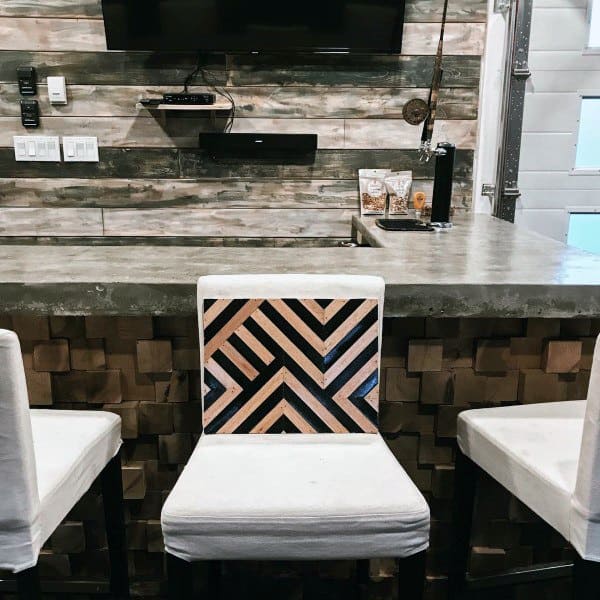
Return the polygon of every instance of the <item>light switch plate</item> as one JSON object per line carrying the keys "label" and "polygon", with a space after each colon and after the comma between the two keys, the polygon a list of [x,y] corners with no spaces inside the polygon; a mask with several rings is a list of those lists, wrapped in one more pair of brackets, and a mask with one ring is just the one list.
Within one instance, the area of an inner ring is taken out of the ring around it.
{"label": "light switch plate", "polygon": [[67,105],[67,93],[65,80],[65,76],[47,76],[47,88],[49,100],[51,104]]}
{"label": "light switch plate", "polygon": [[62,138],[63,148],[63,156],[65,162],[99,162],[97,137],[93,136],[66,136]]}
{"label": "light switch plate", "polygon": [[61,162],[59,136],[13,136],[13,139],[16,161],[39,162]]}

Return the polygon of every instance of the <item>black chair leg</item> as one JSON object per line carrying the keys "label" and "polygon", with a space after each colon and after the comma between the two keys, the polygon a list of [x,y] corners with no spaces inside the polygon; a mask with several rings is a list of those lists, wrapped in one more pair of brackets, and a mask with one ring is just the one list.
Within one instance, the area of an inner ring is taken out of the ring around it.
{"label": "black chair leg", "polygon": [[398,598],[409,600],[422,600],[425,586],[426,566],[426,551],[422,551],[418,553],[398,560],[399,571],[398,576],[399,594]]}
{"label": "black chair leg", "polygon": [[129,598],[129,585],[126,538],[120,451],[107,465],[103,470],[100,476],[103,500],[110,566],[110,590],[112,598]]}
{"label": "black chair leg", "polygon": [[464,590],[466,574],[467,574],[472,524],[479,469],[475,463],[462,453],[460,449],[457,449],[456,457],[454,502],[453,509],[453,526],[450,565],[448,582],[449,600],[459,600]]}
{"label": "black chair leg", "polygon": [[39,572],[38,566],[37,565],[21,572],[16,575],[17,580],[18,600],[41,600],[41,594]]}
{"label": "black chair leg", "polygon": [[192,598],[193,594],[193,577],[192,564],[172,555],[167,552],[166,555],[168,584],[168,596],[169,600],[188,600]]}
{"label": "black chair leg", "polygon": [[600,563],[582,559],[581,557],[577,556],[574,562],[573,585],[573,600],[600,600]]}
{"label": "black chair leg", "polygon": [[220,598],[221,590],[221,568],[222,566],[221,561],[213,560],[208,562],[208,592],[210,600],[217,600]]}

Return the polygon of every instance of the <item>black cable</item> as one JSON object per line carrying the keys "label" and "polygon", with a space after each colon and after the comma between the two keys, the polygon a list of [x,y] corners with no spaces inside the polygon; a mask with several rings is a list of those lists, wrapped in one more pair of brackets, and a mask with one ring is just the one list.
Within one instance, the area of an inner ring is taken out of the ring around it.
{"label": "black cable", "polygon": [[236,107],[234,99],[230,92],[226,88],[220,89],[215,83],[208,80],[206,72],[201,66],[199,70],[201,74],[204,85],[211,88],[216,93],[230,102],[231,106],[231,111],[230,116],[224,130],[226,133],[230,133],[233,127],[236,111]]}

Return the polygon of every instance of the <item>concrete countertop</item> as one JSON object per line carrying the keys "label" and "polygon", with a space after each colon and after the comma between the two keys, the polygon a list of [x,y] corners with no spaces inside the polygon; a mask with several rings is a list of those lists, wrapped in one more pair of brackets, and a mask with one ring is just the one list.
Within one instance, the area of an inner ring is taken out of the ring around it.
{"label": "concrete countertop", "polygon": [[8,245],[0,247],[0,312],[65,315],[100,314],[104,315],[167,314],[190,314],[195,312],[195,284],[199,275],[225,273],[329,273],[379,274],[387,281],[385,315],[395,316],[545,317],[600,316],[600,257],[575,250],[557,242],[485,215],[459,219],[452,230],[433,233],[386,233],[376,227],[373,219],[354,219],[354,228],[370,243],[380,247],[364,248],[272,248],[120,246],[89,247]]}

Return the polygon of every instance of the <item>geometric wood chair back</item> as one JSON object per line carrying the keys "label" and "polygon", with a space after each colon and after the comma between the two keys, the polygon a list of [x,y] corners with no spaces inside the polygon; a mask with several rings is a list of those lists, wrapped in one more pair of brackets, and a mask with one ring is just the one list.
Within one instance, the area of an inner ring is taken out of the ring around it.
{"label": "geometric wood chair back", "polygon": [[267,433],[374,433],[378,431],[379,375],[384,284],[380,277],[336,275],[240,275],[236,276],[207,276],[199,279],[198,300],[204,432],[238,434]]}
{"label": "geometric wood chair back", "polygon": [[0,329],[0,485],[2,489],[0,507],[0,568],[8,569],[14,563],[36,565],[41,544],[40,505],[37,480],[32,429],[24,367],[18,337],[14,332]]}
{"label": "geometric wood chair back", "polygon": [[600,336],[598,336],[593,357],[590,381],[588,390],[581,448],[575,490],[571,503],[571,543],[582,557],[591,560],[600,561]]}

